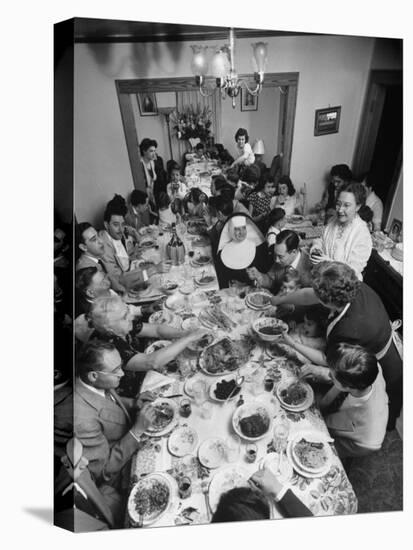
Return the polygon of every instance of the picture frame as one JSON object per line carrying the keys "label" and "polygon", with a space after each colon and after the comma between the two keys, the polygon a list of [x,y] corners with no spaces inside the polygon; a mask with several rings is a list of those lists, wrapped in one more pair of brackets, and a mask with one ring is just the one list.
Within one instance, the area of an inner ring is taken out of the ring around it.
{"label": "picture frame", "polygon": [[388,235],[395,243],[399,242],[399,238],[402,231],[403,223],[399,220],[395,218],[393,218],[389,230]]}
{"label": "picture frame", "polygon": [[139,110],[141,116],[156,116],[159,114],[156,99],[156,94],[152,92],[147,92],[143,93],[136,93]]}
{"label": "picture frame", "polygon": [[339,132],[339,127],[341,111],[341,106],[339,106],[320,109],[315,110],[315,115],[314,136],[320,136]]}
{"label": "picture frame", "polygon": [[241,89],[241,100],[240,104],[241,108],[241,111],[257,111],[258,109],[258,95],[254,95],[249,93],[247,89]]}

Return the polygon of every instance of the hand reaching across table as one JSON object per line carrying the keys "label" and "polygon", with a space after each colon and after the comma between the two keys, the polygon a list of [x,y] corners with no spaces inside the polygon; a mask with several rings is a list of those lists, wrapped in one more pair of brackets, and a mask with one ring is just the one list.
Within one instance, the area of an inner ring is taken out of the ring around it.
{"label": "hand reaching across table", "polygon": [[307,363],[301,367],[301,378],[307,378],[311,379],[315,381],[323,382],[327,382],[331,381],[329,374],[329,368],[313,364]]}

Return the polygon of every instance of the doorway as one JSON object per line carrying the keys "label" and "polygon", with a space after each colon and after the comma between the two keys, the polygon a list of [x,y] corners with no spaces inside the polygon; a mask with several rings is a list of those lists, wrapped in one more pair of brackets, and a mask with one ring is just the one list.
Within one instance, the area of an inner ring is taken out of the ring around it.
{"label": "doorway", "polygon": [[395,192],[402,165],[403,127],[403,104],[402,71],[378,71],[371,71],[357,145],[353,162],[353,174],[358,175],[368,171],[373,175],[377,195],[382,199],[384,206],[383,227],[385,227]]}
{"label": "doorway", "polygon": [[[193,78],[179,78],[161,79],[117,80],[115,82],[131,169],[135,188],[145,189],[144,177],[140,165],[139,144],[138,133],[141,133],[141,128],[136,128],[133,106],[131,97],[142,93],[183,92],[196,91],[196,86]],[[279,128],[278,143],[280,148],[277,153],[281,153],[282,173],[288,175],[290,170],[293,137],[298,85],[298,73],[266,73],[263,88],[274,87],[282,90],[282,99],[280,103],[279,118],[277,113],[274,122],[274,127],[278,127],[277,120],[283,120]],[[240,78],[251,80],[253,75],[240,75]],[[214,85],[215,81],[209,82],[207,78],[207,84]]]}

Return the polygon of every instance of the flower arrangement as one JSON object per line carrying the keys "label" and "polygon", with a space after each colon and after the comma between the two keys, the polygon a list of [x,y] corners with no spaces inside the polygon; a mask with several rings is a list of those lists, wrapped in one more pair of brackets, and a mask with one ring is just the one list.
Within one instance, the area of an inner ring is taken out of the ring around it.
{"label": "flower arrangement", "polygon": [[177,110],[171,114],[171,122],[176,133],[176,137],[181,140],[188,140],[192,138],[199,138],[203,143],[207,140],[210,134],[210,130],[212,123],[212,111],[207,107],[201,108],[200,103],[196,107],[190,105],[184,108],[184,110],[180,112]]}

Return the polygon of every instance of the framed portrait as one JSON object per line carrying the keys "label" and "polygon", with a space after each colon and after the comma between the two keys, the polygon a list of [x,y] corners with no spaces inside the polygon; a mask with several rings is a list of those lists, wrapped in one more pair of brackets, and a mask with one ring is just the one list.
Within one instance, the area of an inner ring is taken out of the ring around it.
{"label": "framed portrait", "polygon": [[318,136],[335,133],[338,133],[339,129],[340,116],[341,112],[341,106],[327,108],[315,110],[315,118],[314,135]]}
{"label": "framed portrait", "polygon": [[402,222],[394,217],[390,226],[388,235],[395,243],[399,242],[399,238],[401,234],[402,228]]}
{"label": "framed portrait", "polygon": [[241,111],[257,111],[258,107],[258,95],[253,95],[249,93],[247,89],[241,89]]}
{"label": "framed portrait", "polygon": [[158,115],[158,111],[156,99],[156,94],[151,92],[140,93],[136,94],[139,108],[140,116],[154,116]]}

